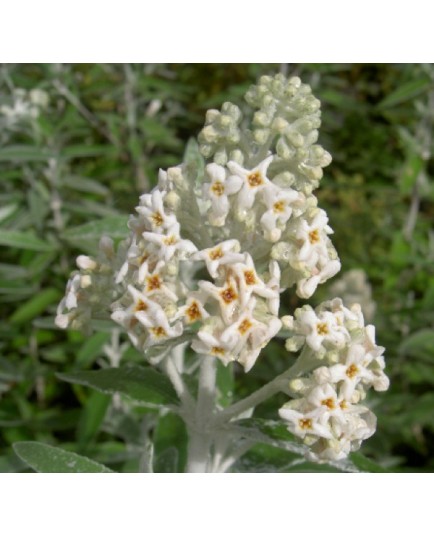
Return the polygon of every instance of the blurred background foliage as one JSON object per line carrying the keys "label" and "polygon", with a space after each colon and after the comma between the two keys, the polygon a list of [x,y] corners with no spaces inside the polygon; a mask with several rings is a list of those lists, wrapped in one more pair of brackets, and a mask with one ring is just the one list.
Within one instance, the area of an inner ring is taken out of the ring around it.
{"label": "blurred background foliage", "polygon": [[[142,192],[153,187],[159,169],[181,162],[187,141],[199,133],[207,109],[229,100],[243,107],[243,93],[261,75],[281,72],[302,77],[322,102],[323,120],[319,142],[334,156],[317,194],[334,230],[334,242],[343,266],[341,274],[357,269],[367,301],[372,302],[378,342],[386,347],[387,371],[391,379],[391,390],[368,400],[378,417],[378,433],[364,444],[361,451],[389,471],[434,471],[434,288],[433,177],[434,66],[422,64],[2,64],[0,74],[0,472],[27,470],[10,448],[15,441],[38,440],[92,457],[118,471],[139,471],[146,437],[153,436],[157,471],[181,471],[187,438],[181,420],[170,414],[158,417],[156,411],[133,406],[117,396],[113,399],[82,386],[63,383],[55,374],[116,365],[120,361],[140,361],[140,356],[120,339],[117,330],[104,330],[88,338],[74,332],[55,330],[52,318],[77,254],[94,249],[103,229],[120,239],[126,233],[125,222]],[[289,358],[280,341],[270,343],[250,375],[230,375],[225,368],[218,371],[222,397],[234,390],[240,397],[287,368]],[[292,463],[291,455],[273,447],[258,445],[239,462],[236,471],[325,471],[328,467]],[[276,410],[284,400],[277,397],[257,409],[257,417],[276,418]],[[289,313],[302,303],[292,291],[283,296],[282,312]],[[319,302],[332,294],[333,280],[314,297]],[[178,459],[170,455],[174,444],[179,445]],[[339,291],[348,287],[344,279]]]}

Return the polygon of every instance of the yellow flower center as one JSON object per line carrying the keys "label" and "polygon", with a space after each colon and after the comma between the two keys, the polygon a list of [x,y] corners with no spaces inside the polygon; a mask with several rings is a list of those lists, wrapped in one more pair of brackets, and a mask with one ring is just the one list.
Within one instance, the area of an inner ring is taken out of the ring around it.
{"label": "yellow flower center", "polygon": [[354,364],[353,364],[349,366],[346,371],[346,375],[351,379],[352,379],[356,376],[359,371],[358,367]]}
{"label": "yellow flower center", "polygon": [[231,285],[220,292],[220,296],[221,296],[224,302],[228,304],[237,299],[237,294]]}
{"label": "yellow flower center", "polygon": [[167,334],[165,330],[160,326],[158,327],[150,328],[150,330],[156,338],[161,338],[166,336]]}
{"label": "yellow flower center", "polygon": [[331,410],[336,408],[335,403],[333,399],[334,398],[328,398],[321,401],[321,405],[327,406],[326,407]]}
{"label": "yellow flower center", "polygon": [[198,305],[196,301],[193,301],[186,311],[186,313],[188,317],[189,322],[193,322],[201,318],[202,318],[202,316]]}
{"label": "yellow flower center", "polygon": [[249,331],[253,324],[252,323],[250,320],[246,318],[240,324],[238,328],[238,331],[243,335],[248,331]]}
{"label": "yellow flower center", "polygon": [[256,283],[256,279],[255,274],[253,270],[246,270],[244,273],[244,275],[245,281],[247,285],[253,285]]}
{"label": "yellow flower center", "polygon": [[308,237],[309,235],[309,240],[311,244],[314,244],[319,242],[320,241],[319,232],[317,229],[313,229],[315,230],[310,231]]}
{"label": "yellow flower center", "polygon": [[217,196],[220,196],[224,194],[225,189],[223,183],[219,181],[215,181],[211,187],[212,192]]}
{"label": "yellow flower center", "polygon": [[135,311],[136,312],[141,311],[145,311],[149,308],[148,307],[142,300],[138,300],[140,301],[136,304]]}
{"label": "yellow flower center", "polygon": [[312,420],[308,418],[304,419],[299,419],[299,427],[304,430],[311,429],[312,429]]}
{"label": "yellow flower center", "polygon": [[164,220],[160,212],[156,211],[158,212],[153,213],[151,217],[152,220],[155,226],[160,226],[163,224]]}
{"label": "yellow flower center", "polygon": [[324,336],[328,334],[329,334],[329,330],[327,324],[323,322],[319,323],[318,323],[316,327],[318,335]]}
{"label": "yellow flower center", "polygon": [[169,246],[177,243],[177,239],[174,235],[170,235],[164,239],[164,244]]}
{"label": "yellow flower center", "polygon": [[216,260],[223,257],[223,253],[221,248],[219,247],[217,247],[209,252],[209,256],[211,260]]}
{"label": "yellow flower center", "polygon": [[247,178],[247,180],[250,186],[254,188],[260,186],[264,182],[262,177],[260,173],[258,172],[254,172],[250,174],[249,174]]}
{"label": "yellow flower center", "polygon": [[274,212],[279,213],[280,213],[284,212],[285,208],[285,202],[281,200],[282,201],[276,201],[278,202],[274,203],[273,208]]}
{"label": "yellow flower center", "polygon": [[162,281],[159,275],[155,275],[147,277],[147,291],[157,290],[161,288]]}

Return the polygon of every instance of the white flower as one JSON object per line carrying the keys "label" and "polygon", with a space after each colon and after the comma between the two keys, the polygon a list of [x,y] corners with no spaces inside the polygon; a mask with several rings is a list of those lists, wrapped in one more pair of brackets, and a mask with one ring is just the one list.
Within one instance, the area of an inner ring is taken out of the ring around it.
{"label": "white flower", "polygon": [[175,318],[183,318],[186,324],[191,324],[198,321],[202,321],[206,319],[210,316],[204,307],[203,303],[205,300],[202,292],[191,292],[189,296],[185,305],[179,308]]}
{"label": "white flower", "polygon": [[191,347],[194,351],[201,355],[216,357],[222,361],[226,365],[235,360],[234,359],[231,346],[228,343],[221,340],[221,332],[213,334],[206,329],[202,329],[197,334],[198,339],[193,340]]}
{"label": "white flower", "polygon": [[197,251],[197,247],[189,240],[180,239],[180,226],[177,221],[174,225],[167,229],[167,234],[161,234],[153,232],[143,232],[142,235],[144,239],[160,247],[160,257],[166,262],[172,259],[177,252],[180,258],[185,258]]}
{"label": "white flower", "polygon": [[[272,300],[279,299],[279,288],[275,289],[275,280],[271,281],[272,288],[261,279],[257,274],[253,260],[250,254],[246,253],[245,252],[243,262],[237,262],[227,265],[228,272],[236,277],[239,289],[241,307],[244,307],[250,299],[253,294]],[[275,276],[277,274],[278,266],[276,267],[277,263],[271,263],[272,269]]]}
{"label": "white flower", "polygon": [[303,218],[300,219],[299,227],[296,234],[296,237],[302,244],[298,254],[298,260],[303,262],[311,268],[317,265],[320,258],[324,257],[328,258],[326,242],[325,241],[327,234],[333,233],[332,229],[327,225],[328,221],[328,218],[323,210],[320,209],[310,224]]}
{"label": "white flower", "polygon": [[279,331],[281,327],[281,321],[277,318],[271,318],[268,323],[258,322],[251,331],[247,339],[247,344],[243,345],[238,358],[237,361],[244,366],[245,372],[248,372],[254,365],[261,351]]}
{"label": "white flower", "polygon": [[224,167],[213,163],[206,166],[206,173],[211,182],[204,184],[203,189],[204,199],[211,200],[211,210],[208,215],[211,225],[218,226],[223,226],[229,211],[230,207],[228,196],[236,193],[240,190],[242,183],[241,177],[236,176],[226,177],[227,172]]}
{"label": "white flower", "polygon": [[305,335],[307,344],[315,351],[320,351],[323,347],[324,342],[339,348],[343,347],[350,337],[345,327],[338,324],[337,318],[333,313],[326,311],[322,312],[317,315],[311,308],[302,310],[299,315],[298,322],[300,333]]}
{"label": "white flower", "polygon": [[269,267],[270,277],[269,281],[267,283],[267,288],[273,291],[273,295],[271,297],[267,297],[267,303],[271,313],[272,314],[277,316],[279,311],[280,301],[280,294],[281,290],[280,285],[281,273],[279,265],[276,261],[270,261]]}
{"label": "white flower", "polygon": [[373,373],[369,368],[372,358],[372,356],[366,352],[362,345],[357,344],[353,344],[347,351],[345,359],[343,363],[339,363],[330,367],[330,372],[331,380],[336,383],[341,382],[343,395],[350,401],[356,388],[361,383],[368,385],[372,385],[374,378]]}
{"label": "white flower", "polygon": [[262,196],[263,201],[267,207],[267,211],[262,216],[260,222],[265,232],[265,239],[275,242],[279,240],[282,234],[282,230],[292,214],[292,208],[291,204],[299,199],[300,194],[294,190],[290,189],[283,189],[271,184],[263,189]]}
{"label": "white flower", "polygon": [[157,190],[153,190],[152,194],[145,194],[140,197],[140,204],[135,210],[143,217],[150,227],[150,230],[155,233],[164,233],[166,229],[170,228],[177,224],[177,218],[172,214],[167,215],[164,208],[163,201],[166,194]]}
{"label": "white flower", "polygon": [[330,368],[331,379],[335,382],[342,382],[342,388],[346,398],[350,399],[357,387],[366,389],[371,386],[378,391],[383,391],[388,389],[389,385],[389,378],[383,373],[384,365],[384,358],[367,351],[361,344],[353,344],[348,350],[344,361],[335,365]]}
{"label": "white flower", "polygon": [[238,240],[231,239],[220,243],[213,247],[204,249],[192,255],[191,260],[201,261],[205,262],[209,273],[214,279],[218,277],[218,271],[220,267],[225,265],[244,261],[244,255],[239,253],[240,247]]}
{"label": "white flower", "polygon": [[127,332],[134,345],[143,349],[154,344],[158,344],[168,339],[177,337],[181,335],[183,330],[181,321],[171,326],[167,317],[162,307],[148,296],[138,290],[131,285],[128,285],[128,295],[132,301],[128,307],[124,309],[119,307],[112,313],[111,318],[117,323],[123,326]]}
{"label": "white flower", "polygon": [[297,295],[302,298],[307,299],[311,297],[317,289],[318,285],[326,281],[338,273],[341,267],[341,264],[339,260],[330,260],[326,257],[322,257],[319,262],[319,268],[315,267],[313,270],[313,275],[298,281],[297,286]]}
{"label": "white flower", "polygon": [[251,169],[245,169],[235,162],[233,161],[228,162],[227,166],[232,174],[231,177],[237,177],[242,179],[242,186],[237,197],[238,213],[239,219],[245,219],[247,212],[245,212],[253,206],[257,193],[263,190],[267,185],[271,184],[270,181],[266,175],[267,170],[273,159],[273,155],[268,157],[255,167]]}
{"label": "white flower", "polygon": [[207,297],[211,297],[219,303],[221,316],[227,325],[233,322],[235,314],[240,308],[239,292],[236,281],[233,277],[229,277],[221,288],[208,281],[199,281],[199,287]]}
{"label": "white flower", "polygon": [[306,412],[302,412],[292,409],[292,403],[290,402],[285,405],[278,411],[281,418],[288,422],[288,430],[297,436],[303,439],[308,435],[317,437],[318,438],[327,438],[331,439],[333,436],[328,426],[321,423],[320,418],[319,420],[320,415],[316,409]]}

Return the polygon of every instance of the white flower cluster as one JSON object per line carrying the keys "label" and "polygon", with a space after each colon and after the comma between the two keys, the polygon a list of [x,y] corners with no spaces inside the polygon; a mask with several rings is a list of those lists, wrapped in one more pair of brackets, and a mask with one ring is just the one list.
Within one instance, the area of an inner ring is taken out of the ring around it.
{"label": "white flower cluster", "polygon": [[366,398],[366,392],[371,386],[377,391],[384,391],[389,387],[389,381],[384,372],[385,364],[383,354],[385,348],[375,345],[375,328],[371,325],[365,326],[363,316],[358,305],[349,309],[343,306],[342,300],[337,298],[322,304],[314,310],[309,305],[295,311],[295,318],[283,317],[284,324],[293,331],[293,335],[287,342],[287,347],[291,352],[304,347],[302,353],[312,369],[312,362],[318,367],[307,376],[290,381],[290,387],[298,398],[287,403],[279,411],[280,416],[288,422],[288,429],[310,447],[309,457],[316,461],[339,460],[360,447],[361,442],[375,433],[376,421],[375,415],[366,407],[358,403]]}
{"label": "white flower cluster", "polygon": [[36,119],[39,116],[40,110],[48,106],[49,98],[48,94],[43,90],[36,88],[29,91],[21,88],[17,88],[13,90],[12,101],[10,104],[4,104],[0,106],[0,120],[3,120],[5,127],[12,128],[17,124],[23,121],[27,121]]}
{"label": "white flower cluster", "polygon": [[[311,193],[330,157],[316,142],[319,123],[319,101],[312,96],[310,88],[295,77],[287,81],[280,75],[273,78],[263,76],[258,86],[248,93],[247,100],[256,111],[251,129],[241,128],[242,114],[237,107],[229,103],[224,104],[221,112],[214,110],[208,112],[205,126],[199,137],[202,154],[208,158],[215,157],[213,162],[191,162],[160,172],[158,184],[152,192],[141,196],[136,216],[129,221],[131,235],[113,260],[110,272],[113,278],[111,291],[104,284],[93,288],[96,295],[92,300],[106,304],[111,297],[111,318],[125,328],[134,344],[140,350],[188,335],[195,351],[219,357],[223,362],[240,361],[248,371],[253,365],[260,350],[279,329],[278,306],[281,289],[297,284],[297,294],[305,298],[311,296],[319,284],[331,277],[340,269],[340,262],[328,236],[331,232],[325,212],[317,208],[317,200]],[[86,296],[91,290],[86,266],[85,273],[76,274],[68,285],[67,296],[60,305],[57,323],[65,328],[73,317],[76,326],[90,316],[93,308]],[[199,261],[205,263],[208,273],[205,280],[195,277],[200,269]],[[282,155],[282,144],[291,148],[292,157]],[[105,299],[100,298],[101,288],[106,290]]]}
{"label": "white flower cluster", "polygon": [[210,276],[214,279],[214,283],[207,281],[199,281],[199,290],[191,303],[203,313],[206,305],[211,313],[206,312],[205,321],[191,347],[198,353],[217,356],[225,365],[232,361],[237,361],[243,365],[246,372],[252,368],[261,350],[281,328],[281,322],[278,317],[280,284],[280,271],[277,262],[270,262],[266,283],[256,270],[251,256],[247,253],[239,254],[240,246],[237,240],[228,240],[214,247],[200,251],[192,257],[205,262]]}
{"label": "white flower cluster", "polygon": [[117,265],[121,250],[116,255],[113,242],[109,237],[102,237],[99,246],[99,254],[97,259],[81,254],[76,261],[79,271],[74,272],[67,284],[65,296],[58,305],[55,321],[57,326],[64,329],[68,327],[89,332],[91,328],[91,320],[99,317],[103,318],[107,315],[107,311],[116,294],[116,289],[113,283],[114,271]]}
{"label": "white flower cluster", "polygon": [[345,307],[339,298],[315,308],[305,306],[295,312],[295,317],[279,318],[280,292],[294,286],[299,297],[310,298],[320,284],[337,274],[341,265],[329,236],[332,232],[325,211],[319,208],[313,192],[322,177],[322,168],[330,163],[330,156],[317,142],[321,107],[308,86],[295,77],[288,80],[278,75],[263,78],[245,96],[254,113],[251,123],[245,123],[239,107],[226,102],[220,111],[210,110],[199,138],[199,147],[189,144],[184,164],[160,171],[157,185],[152,192],[144,194],[129,222],[130,236],[115,252],[112,242],[102,239],[99,260],[81,256],[76,260],[81,271],[72,275],[55,321],[59,327],[90,327],[92,318],[105,316],[123,327],[134,345],[155,364],[177,345],[188,342],[201,359],[217,358],[225,364],[238,361],[247,372],[253,367],[261,350],[280,329],[283,323],[293,332],[285,345],[290,352],[302,350],[295,367],[300,376],[289,383],[295,399],[280,409],[280,416],[287,421],[289,430],[310,447],[310,458],[320,461],[342,459],[375,431],[375,417],[368,408],[360,404],[370,386],[379,391],[387,389],[389,381],[384,373],[383,348],[376,345],[374,326],[365,326],[360,306]]}
{"label": "white flower cluster", "polygon": [[183,331],[182,323],[179,319],[179,302],[186,299],[188,289],[179,276],[179,263],[198,250],[191,241],[181,238],[180,225],[176,217],[164,204],[166,192],[155,189],[152,193],[141,195],[139,207],[135,207],[139,217],[131,217],[129,224],[131,235],[126,254],[126,259],[116,276],[115,283],[127,290],[120,299],[112,304],[112,319],[124,327],[134,345],[142,351],[149,347],[180,336]]}

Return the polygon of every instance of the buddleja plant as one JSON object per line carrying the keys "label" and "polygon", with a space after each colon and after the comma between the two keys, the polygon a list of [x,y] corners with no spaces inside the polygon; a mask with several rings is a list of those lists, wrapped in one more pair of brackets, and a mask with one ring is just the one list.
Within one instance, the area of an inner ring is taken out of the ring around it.
{"label": "buddleja plant", "polygon": [[[279,317],[280,294],[287,288],[305,300],[311,297],[319,286],[340,271],[340,260],[331,241],[327,215],[313,194],[332,158],[317,142],[320,123],[320,102],[312,95],[310,87],[295,77],[288,80],[279,75],[262,77],[245,95],[253,116],[243,117],[239,107],[226,102],[220,111],[210,109],[198,140],[201,157],[159,173],[158,183],[152,192],[143,194],[129,223],[130,237],[116,246],[108,236],[101,237],[99,256],[78,256],[78,271],[72,275],[55,321],[60,328],[92,330],[93,320],[110,318],[123,329],[151,367],[143,370],[148,389],[175,391],[164,403],[184,420],[188,434],[187,472],[226,472],[254,442],[255,419],[248,422],[256,406],[281,391],[291,398],[277,413],[289,433],[284,448],[303,454],[310,460],[338,464],[375,432],[376,416],[362,403],[370,387],[380,392],[388,387],[382,347],[376,346],[374,326],[365,324],[359,304],[346,308],[339,297],[323,303],[314,309],[308,304],[296,310],[293,316]],[[280,331],[286,338],[289,369],[247,397],[226,408],[220,407],[216,378],[217,361],[230,368],[237,362],[247,374],[253,369],[263,349]],[[103,373],[125,380],[128,366]]]}

